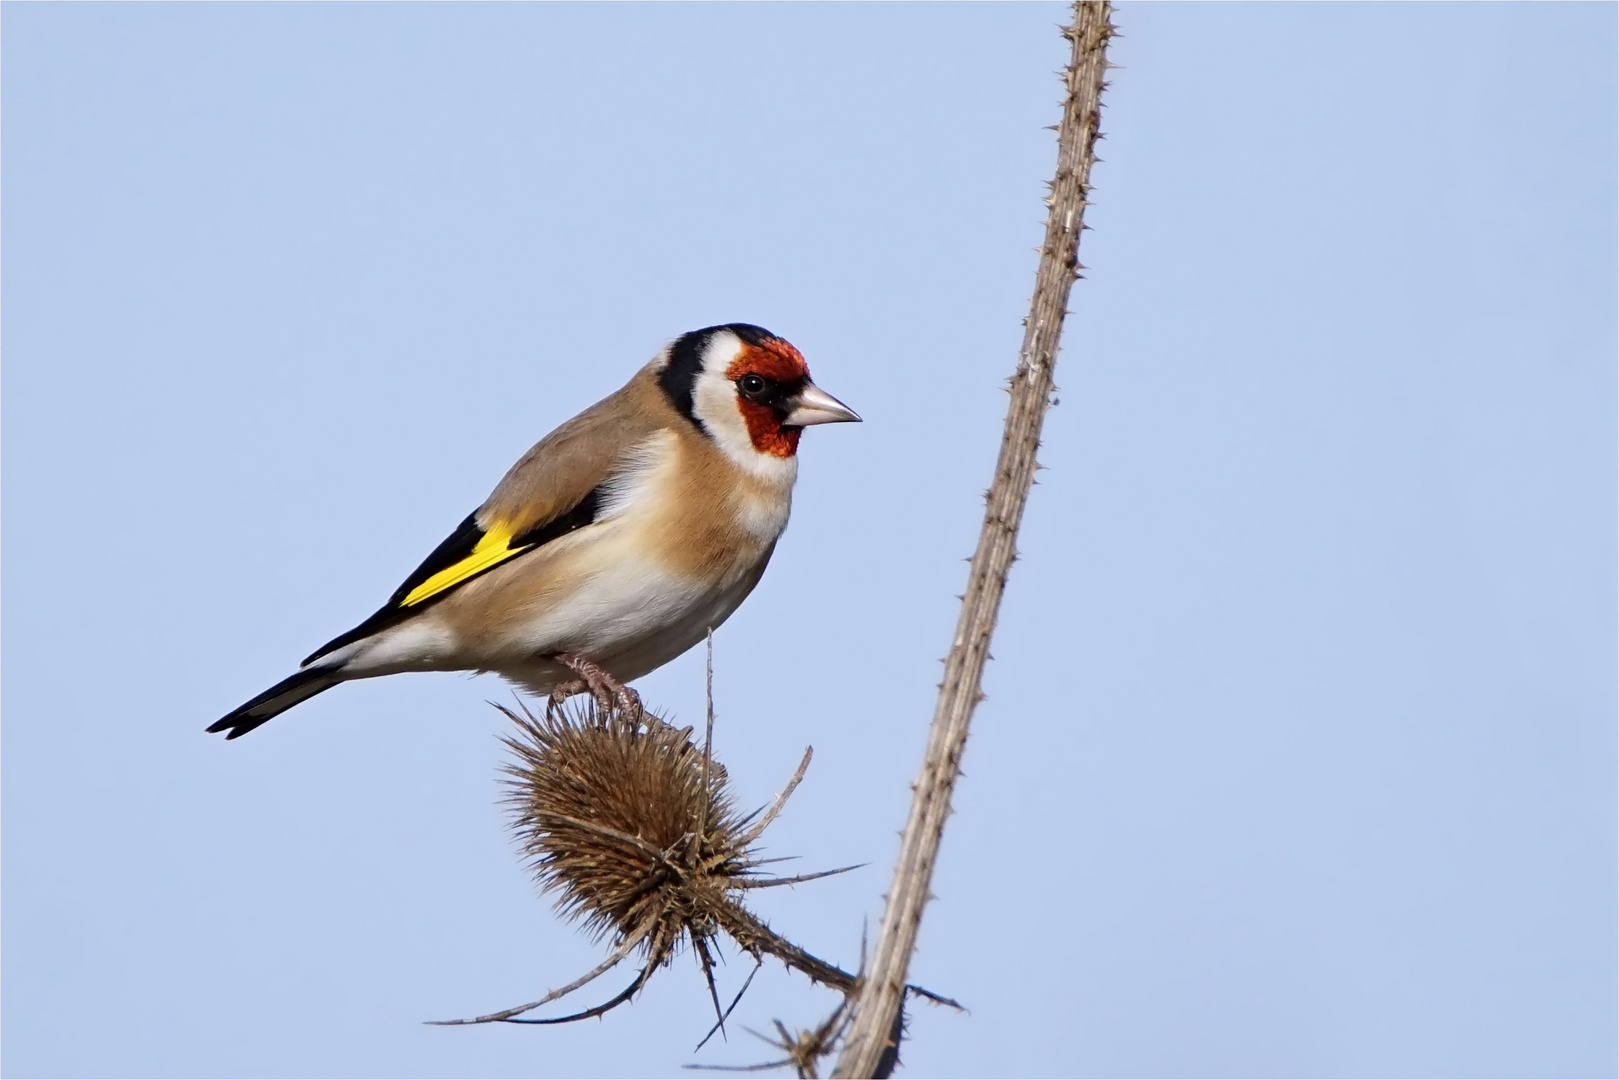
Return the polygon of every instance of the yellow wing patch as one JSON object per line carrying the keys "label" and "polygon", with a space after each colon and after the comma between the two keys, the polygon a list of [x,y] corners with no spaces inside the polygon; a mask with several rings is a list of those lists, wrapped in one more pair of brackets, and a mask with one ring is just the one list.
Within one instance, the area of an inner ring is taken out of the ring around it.
{"label": "yellow wing patch", "polygon": [[509,526],[495,522],[489,531],[478,542],[468,556],[426,579],[399,602],[399,607],[409,607],[423,602],[496,565],[529,549],[533,544],[512,545],[513,534]]}

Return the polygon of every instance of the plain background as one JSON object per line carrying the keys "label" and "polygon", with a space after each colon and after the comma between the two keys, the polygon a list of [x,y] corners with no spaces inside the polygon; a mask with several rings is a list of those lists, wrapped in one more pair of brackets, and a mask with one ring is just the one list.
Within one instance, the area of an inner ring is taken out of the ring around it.
{"label": "plain background", "polygon": [[[228,746],[201,728],[372,610],[536,438],[623,381],[670,336],[717,321],[753,320],[789,337],[866,423],[807,434],[794,521],[761,587],[718,636],[719,751],[747,804],[766,801],[813,743],[812,771],[767,844],[801,870],[868,861],[866,870],[755,900],[774,925],[832,960],[855,963],[863,920],[876,922],[982,505],[1039,240],[1065,47],[1062,6],[6,5],[4,12],[4,1070],[12,1076],[657,1075],[694,1060],[746,1064],[770,1054],[739,1028],[814,1024],[832,999],[770,964],[737,1012],[730,1039],[691,1053],[710,1016],[695,964],[684,955],[629,1009],[572,1029],[422,1027],[526,1000],[590,967],[602,951],[554,917],[519,867],[497,804],[499,681],[417,675],[343,687]],[[1080,282],[1033,499],[913,976],[972,1010],[917,1009],[904,1059],[910,1075],[1613,1076],[1616,1068],[1615,407],[1616,7],[1612,6],[1124,6]],[[692,654],[640,684],[686,722],[701,716],[701,657]]]}

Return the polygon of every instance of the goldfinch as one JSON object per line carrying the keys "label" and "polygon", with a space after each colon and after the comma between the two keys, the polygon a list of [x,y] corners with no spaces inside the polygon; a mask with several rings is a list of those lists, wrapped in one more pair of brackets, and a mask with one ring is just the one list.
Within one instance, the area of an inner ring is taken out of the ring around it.
{"label": "goldfinch", "polygon": [[235,739],[299,703],[346,681],[412,671],[491,671],[555,702],[580,691],[639,713],[639,699],[624,685],[676,658],[721,624],[756,586],[788,521],[800,434],[806,426],[860,420],[853,411],[812,383],[803,357],[793,345],[758,326],[736,323],[689,332],[668,345],[621,389],[559,427],[529,450],[506,474],[486,501],[437,547],[373,616],[314,651],[294,674],[229,713],[206,730]]}

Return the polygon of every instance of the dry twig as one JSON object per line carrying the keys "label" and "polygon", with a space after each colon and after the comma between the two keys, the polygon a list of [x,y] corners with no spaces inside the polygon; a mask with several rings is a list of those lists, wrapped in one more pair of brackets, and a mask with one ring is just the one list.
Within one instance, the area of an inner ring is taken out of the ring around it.
{"label": "dry twig", "polygon": [[1098,129],[1108,41],[1113,34],[1108,1],[1075,3],[1073,24],[1062,31],[1072,45],[1059,138],[1057,170],[1051,188],[1047,229],[1022,348],[1012,380],[1003,440],[951,650],[948,655],[925,758],[912,803],[870,973],[856,1003],[854,1020],[833,1074],[842,1077],[885,1077],[895,1065],[907,974],[971,720],[981,695],[981,677],[1009,569],[1015,557],[1016,536],[1034,474],[1042,421],[1053,391],[1053,371],[1071,285],[1080,270],[1077,253]]}
{"label": "dry twig", "polygon": [[773,1022],[778,1039],[747,1029],[749,1034],[786,1054],[784,1058],[745,1066],[691,1064],[683,1068],[735,1072],[762,1072],[791,1066],[799,1078],[816,1078],[820,1060],[830,1054],[847,1027],[849,1019],[848,1006],[851,998],[845,997],[829,1017],[814,1029],[801,1030],[795,1035],[778,1019]]}

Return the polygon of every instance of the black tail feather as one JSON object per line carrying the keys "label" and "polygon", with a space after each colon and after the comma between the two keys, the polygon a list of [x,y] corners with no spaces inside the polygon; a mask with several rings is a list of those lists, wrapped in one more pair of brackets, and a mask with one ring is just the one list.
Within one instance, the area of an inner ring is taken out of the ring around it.
{"label": "black tail feather", "polygon": [[210,733],[226,732],[227,740],[238,738],[292,707],[336,685],[344,680],[329,668],[304,669],[280,682],[236,709],[205,729]]}

